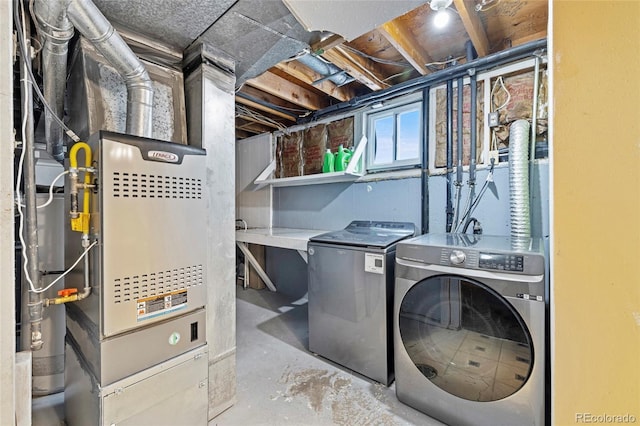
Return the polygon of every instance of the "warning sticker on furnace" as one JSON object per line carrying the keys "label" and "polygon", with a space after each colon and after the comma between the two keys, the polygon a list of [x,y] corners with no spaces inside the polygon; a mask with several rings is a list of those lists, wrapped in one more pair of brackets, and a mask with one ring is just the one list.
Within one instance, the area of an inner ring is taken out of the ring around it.
{"label": "warning sticker on furnace", "polygon": [[137,320],[140,321],[145,320],[170,313],[187,307],[187,289],[165,294],[137,300]]}

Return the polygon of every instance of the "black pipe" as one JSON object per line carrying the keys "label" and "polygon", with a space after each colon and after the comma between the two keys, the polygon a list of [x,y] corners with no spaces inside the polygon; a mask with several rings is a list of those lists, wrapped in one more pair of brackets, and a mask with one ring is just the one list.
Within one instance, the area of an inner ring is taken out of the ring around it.
{"label": "black pipe", "polygon": [[470,153],[469,176],[470,191],[475,184],[476,176],[477,137],[477,76],[474,69],[469,70],[470,78],[470,90],[471,94],[470,103]]}
{"label": "black pipe", "polygon": [[422,104],[422,162],[421,185],[422,209],[422,224],[421,229],[423,235],[429,232],[429,202],[428,179],[428,156],[429,134],[428,130],[429,116],[429,87],[423,89]]}
{"label": "black pipe", "polygon": [[457,136],[456,140],[457,144],[456,180],[456,186],[462,186],[463,160],[463,78],[459,78],[457,81]]}
{"label": "black pipe", "polygon": [[246,94],[242,92],[236,92],[236,96],[250,101],[268,108],[290,116],[292,119],[297,120],[299,117],[290,111],[278,106],[262,100]]}
{"label": "black pipe", "polygon": [[473,45],[471,41],[467,40],[465,44],[466,58],[467,63],[472,61],[476,58],[477,54]]}
{"label": "black pipe", "polygon": [[446,149],[446,167],[447,173],[446,196],[446,233],[452,232],[451,231],[453,220],[452,186],[453,141],[453,80],[447,80],[446,96],[447,126]]}
{"label": "black pipe", "polygon": [[299,120],[300,124],[316,120],[321,117],[382,100],[423,89],[432,85],[436,85],[451,79],[466,75],[470,69],[474,68],[478,72],[529,57],[538,49],[545,49],[547,45],[547,38],[523,44],[504,51],[483,57],[467,63],[447,68],[391,87],[387,89],[356,97],[344,102],[316,111],[303,119]]}

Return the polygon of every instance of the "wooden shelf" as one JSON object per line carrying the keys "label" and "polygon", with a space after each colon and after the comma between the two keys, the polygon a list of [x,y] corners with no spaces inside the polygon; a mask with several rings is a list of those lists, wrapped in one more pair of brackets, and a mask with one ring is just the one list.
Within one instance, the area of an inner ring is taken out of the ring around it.
{"label": "wooden shelf", "polygon": [[271,162],[267,168],[254,180],[254,184],[257,185],[257,189],[269,185],[273,187],[297,186],[343,182],[351,182],[356,180],[364,175],[364,173],[355,171],[356,167],[361,161],[367,142],[367,138],[363,135],[356,148],[346,171],[326,173],[321,173],[304,176],[298,176],[283,178],[272,178],[276,165],[275,160]]}

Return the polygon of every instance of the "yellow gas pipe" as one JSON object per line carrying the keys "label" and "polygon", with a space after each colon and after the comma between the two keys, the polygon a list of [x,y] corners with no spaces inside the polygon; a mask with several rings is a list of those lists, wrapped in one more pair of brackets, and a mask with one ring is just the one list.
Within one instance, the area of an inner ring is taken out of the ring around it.
{"label": "yellow gas pipe", "polygon": [[[85,249],[89,246],[90,206],[89,202],[90,196],[92,174],[91,170],[92,164],[92,152],[90,146],[84,142],[76,142],[69,151],[70,165],[70,185],[71,207],[70,216],[71,228],[73,231],[82,232],[82,245]],[[88,252],[85,256],[85,287],[80,294],[76,288],[66,288],[58,291],[58,297],[44,300],[45,306],[55,305],[82,300],[90,294],[91,289],[88,282]],[[78,184],[78,163],[77,159],[78,151],[82,149],[85,151],[84,184]],[[77,192],[78,188],[83,188],[83,205],[82,212],[78,213]]]}
{"label": "yellow gas pipe", "polygon": [[[84,183],[81,187],[83,188],[83,208],[82,213],[79,213],[72,208],[71,215],[71,229],[82,233],[87,236],[89,232],[89,221],[90,217],[89,208],[89,202],[92,173],[88,170],[92,167],[92,152],[90,146],[84,142],[77,142],[72,147],[69,154],[70,160],[70,168],[72,176],[72,192],[77,197],[77,188],[81,186],[77,184],[77,174],[78,166],[77,155],[79,150],[82,149],[85,151],[85,160]],[[76,209],[77,207],[77,198],[76,199]]]}

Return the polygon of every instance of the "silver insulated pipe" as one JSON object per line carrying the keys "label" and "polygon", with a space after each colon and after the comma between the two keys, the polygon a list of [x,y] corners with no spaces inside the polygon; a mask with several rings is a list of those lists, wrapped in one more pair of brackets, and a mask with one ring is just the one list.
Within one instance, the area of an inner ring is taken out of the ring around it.
{"label": "silver insulated pipe", "polygon": [[354,78],[345,73],[344,71],[333,64],[325,61],[319,57],[307,52],[307,54],[294,58],[299,62],[316,72],[324,76],[320,81],[326,79],[334,83],[338,87],[354,81]]}
{"label": "silver insulated pipe", "polygon": [[[144,66],[109,22],[91,0],[36,0],[35,8],[40,26],[48,29],[53,36],[46,37],[48,41],[54,38],[60,28],[56,25],[66,22],[67,18],[79,32],[91,42],[125,80],[128,93],[126,133],[146,137],[152,137],[153,90],[152,82]],[[63,41],[64,36],[56,39],[59,55],[54,63],[48,63],[49,59],[43,56],[45,75],[45,81],[51,80],[56,87],[50,91],[51,98],[46,99],[52,106],[62,104],[62,100],[57,97],[64,97],[64,85],[66,74],[66,53],[62,61],[62,51],[66,52],[68,41]],[[52,152],[62,151],[62,138],[59,143],[54,139],[51,144],[58,144]],[[48,76],[47,68],[54,71],[58,70],[58,76]],[[61,61],[65,63],[64,70],[60,67]],[[47,140],[48,146],[51,141]],[[62,86],[61,90],[58,85]]]}
{"label": "silver insulated pipe", "polygon": [[64,97],[67,69],[68,43],[73,36],[74,29],[64,10],[66,6],[62,1],[35,0],[36,19],[44,37],[42,52],[43,78],[43,91],[52,111],[45,108],[45,136],[48,152],[58,161],[62,163],[64,159],[64,139],[63,130],[53,117],[53,113],[62,121],[64,113]]}
{"label": "silver insulated pipe", "polygon": [[530,125],[527,120],[518,120],[511,124],[509,140],[509,172],[511,237],[515,239],[522,238],[527,238],[531,237],[530,220],[529,187],[528,149]]}

